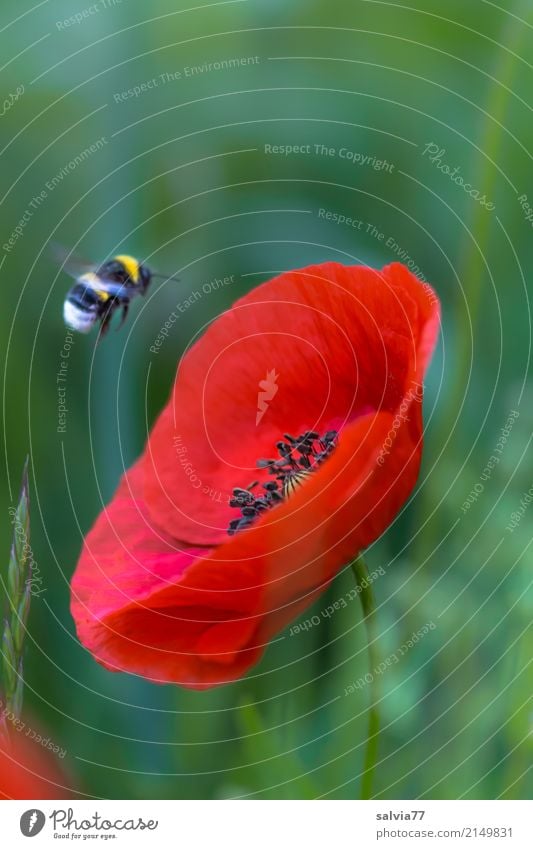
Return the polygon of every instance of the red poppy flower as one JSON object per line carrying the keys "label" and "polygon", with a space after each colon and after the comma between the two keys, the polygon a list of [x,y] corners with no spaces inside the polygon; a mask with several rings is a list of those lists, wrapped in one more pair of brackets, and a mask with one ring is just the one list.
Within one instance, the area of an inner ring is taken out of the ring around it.
{"label": "red poppy flower", "polygon": [[438,333],[439,309],[435,293],[399,263],[380,270],[327,263],[284,274],[256,288],[215,321],[180,361],[172,396],[149,437],[144,454],[124,476],[116,494],[87,537],[72,584],[72,609],[80,640],[105,667],[200,689],[235,680],[257,662],[270,639],[316,599],[338,571],[385,530],[406,500],[417,480],[422,448],[422,380]]}
{"label": "red poppy flower", "polygon": [[39,744],[30,740],[23,731],[12,730],[9,746],[0,737],[0,799],[32,800],[51,799],[65,799],[72,796],[68,781],[56,764],[53,755]]}

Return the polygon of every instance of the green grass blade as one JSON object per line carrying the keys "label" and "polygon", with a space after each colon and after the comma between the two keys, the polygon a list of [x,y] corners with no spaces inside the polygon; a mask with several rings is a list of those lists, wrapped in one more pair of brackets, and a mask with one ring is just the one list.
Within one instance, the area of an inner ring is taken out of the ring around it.
{"label": "green grass blade", "polygon": [[[10,511],[13,528],[13,536],[6,580],[2,581],[6,595],[5,612],[1,642],[2,657],[0,681],[2,694],[1,698],[3,710],[19,718],[21,712],[23,696],[23,654],[24,640],[31,599],[31,576],[33,559],[30,544],[30,519],[28,465],[27,458],[23,471],[21,491],[17,507]],[[0,732],[5,737],[7,733],[7,723],[4,714],[0,727]]]}

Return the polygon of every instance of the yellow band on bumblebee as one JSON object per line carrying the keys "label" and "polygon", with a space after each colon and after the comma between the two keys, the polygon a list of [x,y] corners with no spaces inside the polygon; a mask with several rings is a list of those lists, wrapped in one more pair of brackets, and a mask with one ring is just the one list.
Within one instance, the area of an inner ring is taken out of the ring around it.
{"label": "yellow band on bumblebee", "polygon": [[140,264],[134,257],[127,255],[116,255],[113,259],[121,263],[124,267],[131,280],[135,283],[139,283],[140,271]]}

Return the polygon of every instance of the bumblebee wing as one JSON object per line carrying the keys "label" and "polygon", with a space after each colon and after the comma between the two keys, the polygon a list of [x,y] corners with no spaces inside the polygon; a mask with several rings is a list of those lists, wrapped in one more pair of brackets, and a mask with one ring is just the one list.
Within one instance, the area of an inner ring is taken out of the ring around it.
{"label": "bumblebee wing", "polygon": [[[88,283],[93,289],[105,292],[112,296],[122,296],[125,298],[130,298],[132,294],[131,287],[128,287],[125,283],[121,283],[107,279],[98,275],[91,275],[95,278]],[[82,282],[84,282],[85,278],[81,278]]]}
{"label": "bumblebee wing", "polygon": [[89,262],[75,253],[69,250],[57,243],[53,242],[50,247],[53,256],[56,262],[60,264],[61,268],[72,277],[76,279],[86,274],[96,271],[97,265]]}
{"label": "bumblebee wing", "polygon": [[71,288],[75,289],[80,286],[93,291],[98,295],[98,293],[105,293],[109,296],[127,299],[131,298],[131,292],[125,284],[107,279],[94,272],[89,272],[76,277],[76,284]]}

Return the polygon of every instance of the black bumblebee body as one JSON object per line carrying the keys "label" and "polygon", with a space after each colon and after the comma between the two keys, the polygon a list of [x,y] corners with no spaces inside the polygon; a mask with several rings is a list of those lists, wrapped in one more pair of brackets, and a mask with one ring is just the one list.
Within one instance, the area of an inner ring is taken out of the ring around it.
{"label": "black bumblebee body", "polygon": [[114,257],[99,267],[94,268],[88,267],[81,273],[75,274],[76,281],[67,294],[64,304],[64,318],[66,325],[77,332],[88,333],[96,323],[100,322],[100,337],[106,334],[113,314],[118,310],[122,311],[122,324],[126,318],[131,300],[137,295],[146,293],[152,278],[152,273],[148,267],[129,255],[120,255]]}

